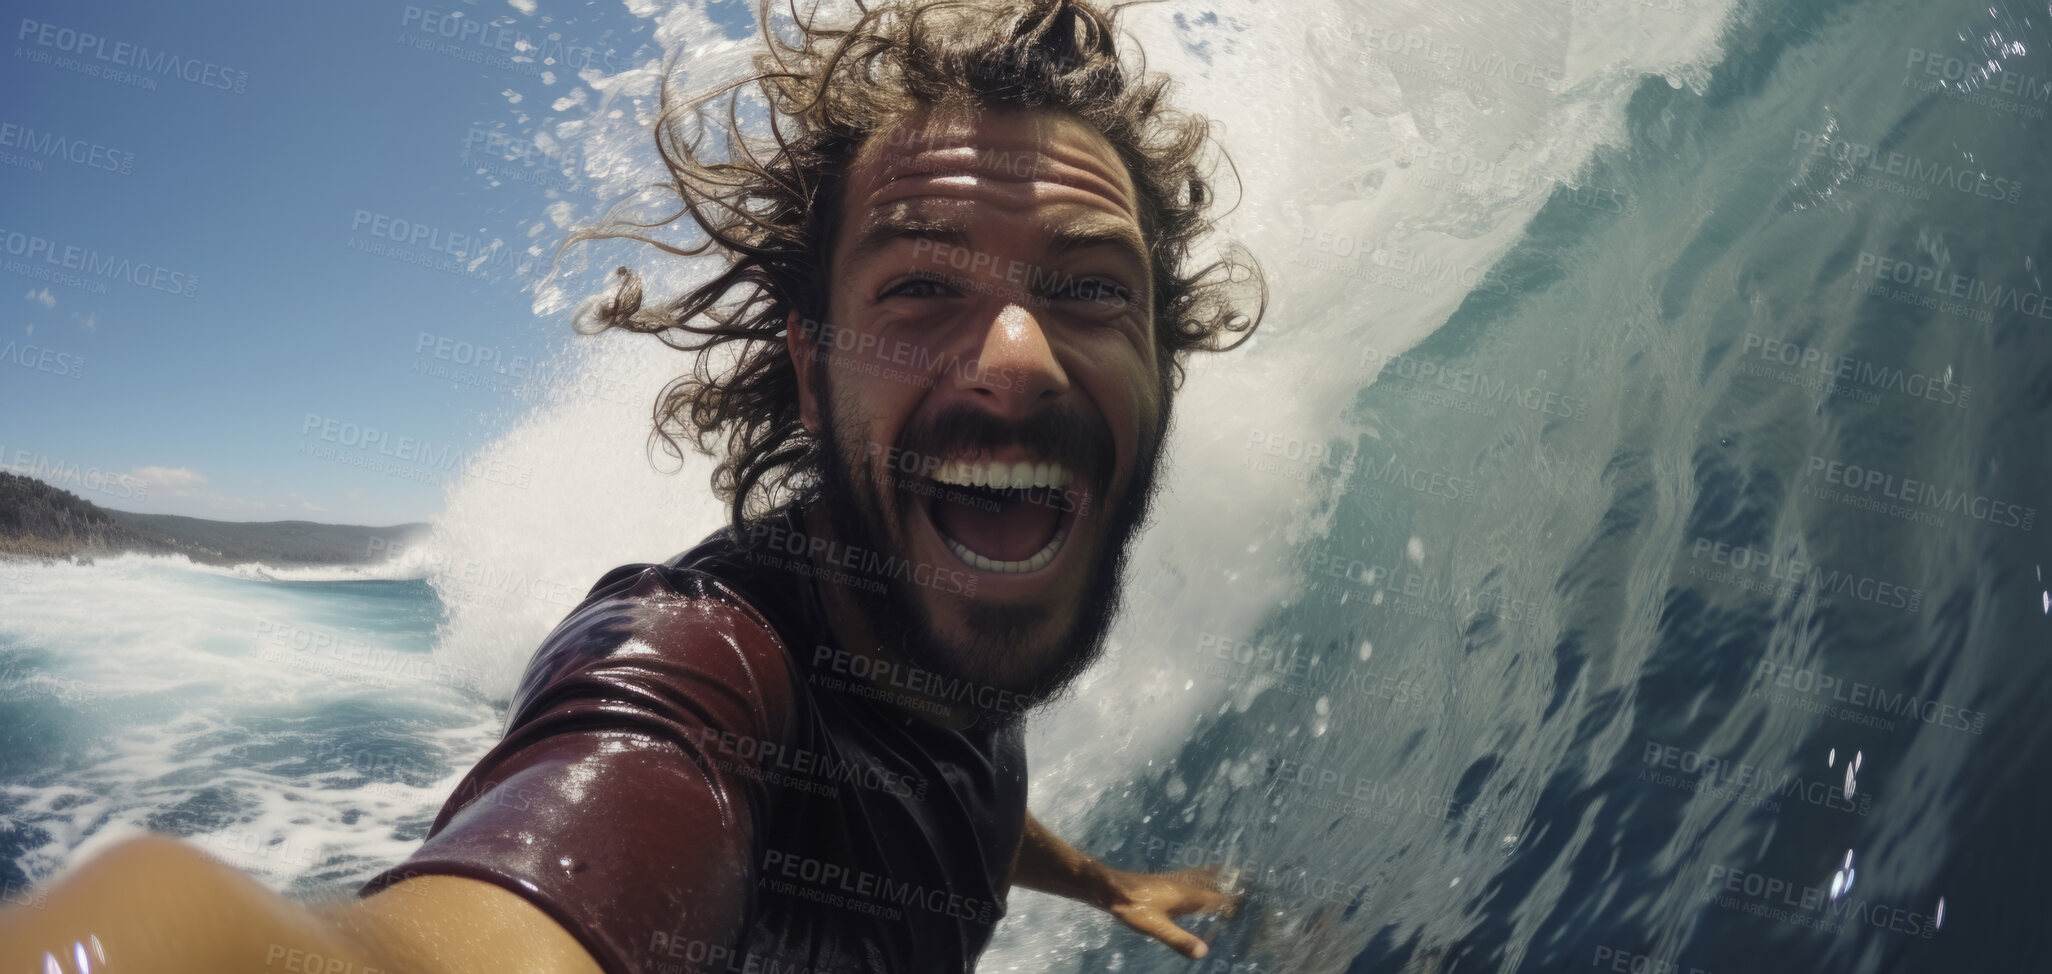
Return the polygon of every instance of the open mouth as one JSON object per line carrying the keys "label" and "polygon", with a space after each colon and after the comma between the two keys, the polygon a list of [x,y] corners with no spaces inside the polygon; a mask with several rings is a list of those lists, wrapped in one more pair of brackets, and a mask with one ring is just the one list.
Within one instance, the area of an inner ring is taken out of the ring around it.
{"label": "open mouth", "polygon": [[1068,488],[1075,474],[1056,462],[955,461],[942,464],[929,480],[926,514],[945,546],[962,562],[981,571],[1004,574],[1024,574],[1040,571],[1053,562],[1070,535],[1083,495]]}

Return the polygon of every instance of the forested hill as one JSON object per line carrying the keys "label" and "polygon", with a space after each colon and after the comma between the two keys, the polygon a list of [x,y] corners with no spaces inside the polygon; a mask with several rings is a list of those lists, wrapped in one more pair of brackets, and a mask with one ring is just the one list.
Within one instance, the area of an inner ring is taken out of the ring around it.
{"label": "forested hill", "polygon": [[277,565],[349,565],[382,562],[395,550],[423,539],[430,527],[422,522],[383,527],[324,524],[306,521],[230,522],[172,515],[146,514],[109,510],[35,478],[0,471],[0,554],[56,558],[94,557],[124,553],[181,553],[198,562],[225,565],[255,562]]}

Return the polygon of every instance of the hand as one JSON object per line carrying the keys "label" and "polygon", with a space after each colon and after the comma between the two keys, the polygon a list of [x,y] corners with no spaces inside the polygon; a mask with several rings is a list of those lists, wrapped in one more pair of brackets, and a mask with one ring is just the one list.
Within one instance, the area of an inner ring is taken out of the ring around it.
{"label": "hand", "polygon": [[1198,959],[1206,955],[1208,947],[1204,941],[1175,923],[1174,918],[1185,914],[1202,913],[1232,916],[1242,899],[1240,892],[1224,890],[1219,881],[1219,866],[1209,866],[1159,874],[1135,873],[1116,871],[1110,876],[1110,895],[1104,909],[1133,929],[1157,939],[1189,958]]}

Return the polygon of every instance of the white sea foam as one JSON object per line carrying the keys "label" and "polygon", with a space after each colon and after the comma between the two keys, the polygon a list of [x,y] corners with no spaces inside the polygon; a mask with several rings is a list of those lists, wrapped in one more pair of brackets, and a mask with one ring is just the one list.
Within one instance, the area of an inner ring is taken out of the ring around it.
{"label": "white sea foam", "polygon": [[229,565],[220,565],[194,561],[188,555],[128,552],[116,555],[102,555],[85,562],[51,559],[7,559],[0,564],[9,574],[25,574],[47,567],[89,568],[97,565],[144,564],[214,575],[260,581],[310,582],[419,579],[427,577],[426,570],[397,558],[362,564],[334,565],[275,565],[263,562],[246,562]]}
{"label": "white sea foam", "polygon": [[[415,842],[394,838],[394,823],[430,815],[445,797],[457,773],[498,734],[500,718],[484,700],[440,679],[423,637],[366,620],[366,604],[346,591],[305,589],[195,565],[182,557],[121,555],[83,566],[62,562],[17,566],[0,589],[0,646],[10,647],[0,668],[0,703],[12,714],[36,713],[40,746],[77,749],[92,758],[58,778],[35,776],[2,784],[16,824],[49,834],[40,846],[24,849],[21,867],[38,877],[149,826],[192,834],[193,843],[279,887],[342,854],[388,863],[407,855]],[[397,760],[409,774],[395,780],[388,766]]]}
{"label": "white sea foam", "polygon": [[[1572,179],[1597,146],[1617,136],[1624,101],[1646,74],[1695,84],[1715,57],[1722,5],[1673,12],[1622,0],[1455,5],[1440,2],[1271,4],[1247,0],[1189,7],[1139,6],[1128,13],[1151,66],[1179,79],[1182,105],[1211,116],[1237,167],[1245,196],[1225,227],[1263,261],[1272,285],[1268,319],[1255,343],[1231,355],[1196,358],[1180,398],[1168,483],[1134,559],[1132,594],[1109,657],[1035,734],[1036,790],[1050,808],[1078,808],[1124,769],[1180,740],[1221,689],[1187,674],[1167,644],[1195,632],[1244,633],[1293,587],[1292,546],[1323,533],[1334,487],[1255,472],[1241,465],[1251,433],[1323,442],[1378,434],[1337,425],[1344,406],[1369,379],[1352,353],[1364,345],[1401,352],[1440,326],[1518,235],[1535,202]],[[645,395],[628,404],[572,398],[533,411],[486,451],[539,471],[531,491],[472,481],[453,486],[431,543],[456,573],[490,564],[550,594],[485,610],[455,600],[440,652],[504,672],[508,683],[565,606],[548,601],[621,562],[662,558],[694,542],[723,519],[706,488],[707,463],[695,457],[674,475],[655,472],[644,455],[650,401],[690,360],[638,335],[593,342],[585,368],[637,376]],[[554,138],[576,146],[601,194],[620,199],[661,171],[648,136],[657,63],[611,75],[584,73],[599,99],[587,116],[555,124]],[[635,2],[631,11],[656,23],[658,40],[685,53],[686,89],[740,71],[748,45],[723,38],[699,5]],[[646,274],[651,298],[680,291],[706,266],[637,250],[611,250]],[[563,312],[614,262],[590,259],[537,293],[537,312]],[[555,227],[590,222],[599,212],[562,201],[550,216]],[[461,586],[435,577],[446,596]]]}
{"label": "white sea foam", "polygon": [[427,577],[426,571],[396,559],[358,565],[279,566],[260,562],[239,563],[231,566],[216,566],[197,563],[190,564],[194,570],[252,580],[298,582],[318,582],[419,579]]}
{"label": "white sea foam", "polygon": [[[1244,196],[1225,228],[1261,258],[1272,283],[1269,316],[1258,339],[1236,354],[1192,360],[1156,520],[1135,554],[1128,601],[1108,659],[1033,729],[1035,809],[1058,828],[1075,827],[1106,793],[1167,754],[1227,690],[1182,664],[1198,630],[1239,639],[1296,586],[1295,546],[1322,536],[1331,522],[1336,485],[1264,474],[1242,466],[1250,434],[1352,442],[1381,432],[1340,423],[1347,403],[1368,380],[1354,353],[1363,346],[1401,353],[1440,326],[1514,240],[1536,201],[1575,175],[1596,147],[1615,137],[1624,100],[1647,74],[1696,85],[1713,59],[1727,4],[1691,4],[1681,13],[1623,0],[1231,3],[1136,6],[1128,15],[1153,67],[1179,79],[1181,105],[1211,116],[1238,169]],[[130,729],[78,780],[5,786],[52,839],[22,865],[40,874],[95,828],[87,850],[138,828],[138,812],[191,796],[196,775],[238,802],[233,823],[209,830],[201,844],[278,884],[309,871],[301,850],[341,850],[390,863],[412,850],[391,825],[432,812],[464,764],[497,736],[496,714],[458,689],[361,664],[345,670],[291,644],[266,657],[258,622],[352,639],[397,654],[417,647],[350,624],[301,593],[252,581],[427,577],[448,608],[434,651],[443,672],[473,673],[485,698],[505,699],[537,643],[604,570],[625,562],[660,560],[695,542],[725,519],[705,487],[710,464],[694,456],[673,474],[653,470],[646,452],[650,402],[691,360],[644,337],[611,335],[581,343],[573,380],[480,452],[535,471],[525,490],[476,479],[453,484],[429,538],[382,566],[336,569],[198,566],[180,557],[121,556],[92,565],[7,566],[0,632],[41,653],[0,678],[9,705],[45,704],[34,695],[85,691]],[[290,720],[374,696],[367,712],[410,711],[423,725],[390,728],[455,760],[439,781],[350,785],[346,773],[297,778],[274,770],[254,739],[268,732],[291,748]],[[585,109],[535,134],[575,148],[583,180],[607,199],[622,199],[661,173],[649,135],[658,60],[613,75],[584,70]],[[1019,897],[982,969],[1047,971],[1107,934],[1103,919],[1039,897]],[[626,247],[594,246],[534,295],[537,313],[561,316],[619,261],[641,268],[653,299],[676,293],[708,266]],[[629,1],[691,73],[687,87],[740,71],[752,46],[723,38],[701,5]],[[599,210],[564,197],[533,227],[537,241],[599,217]],[[577,395],[577,380],[595,377],[623,395]]]}
{"label": "white sea foam", "polygon": [[[1149,65],[1179,79],[1182,105],[1212,116],[1242,179],[1243,199],[1225,226],[1263,261],[1272,287],[1269,317],[1255,343],[1231,355],[1195,359],[1180,398],[1167,485],[1133,560],[1128,603],[1106,660],[1032,730],[1034,808],[1058,827],[1075,827],[1101,796],[1183,741],[1198,718],[1226,698],[1226,688],[1184,664],[1198,630],[1241,638],[1298,583],[1295,547],[1326,533],[1339,487],[1257,472],[1244,465],[1250,435],[1292,437],[1311,443],[1372,441],[1380,430],[1341,427],[1342,409],[1371,378],[1355,356],[1363,346],[1401,353],[1440,326],[1472,289],[1498,286],[1487,275],[1541,200],[1574,177],[1598,146],[1617,137],[1625,101],[1646,74],[1696,84],[1715,57],[1724,4],[1668,12],[1625,1],[1561,3],[1241,3],[1135,7],[1127,23],[1145,45]],[[488,564],[570,586],[621,562],[661,558],[694,542],[723,519],[706,490],[707,463],[695,459],[673,476],[652,471],[643,451],[652,396],[689,361],[649,340],[596,343],[587,366],[639,375],[647,395],[630,405],[570,401],[534,412],[487,450],[543,472],[530,492],[471,482],[453,487],[432,541],[453,565]],[[602,97],[588,118],[557,125],[555,136],[581,147],[588,177],[617,198],[659,171],[648,139],[654,65],[587,81]],[[473,610],[456,597],[439,652],[512,678],[564,607],[536,599]],[[1028,921],[1004,925],[985,968],[1036,971],[1103,936],[1102,919],[1030,896],[1014,904]],[[648,275],[650,296],[679,292],[705,265],[610,249],[538,293],[537,312],[561,313],[617,258]],[[634,4],[668,43],[719,36],[698,7]],[[685,63],[696,83],[737,71],[745,44],[693,40]],[[556,227],[588,221],[596,215],[563,202],[551,215]]]}

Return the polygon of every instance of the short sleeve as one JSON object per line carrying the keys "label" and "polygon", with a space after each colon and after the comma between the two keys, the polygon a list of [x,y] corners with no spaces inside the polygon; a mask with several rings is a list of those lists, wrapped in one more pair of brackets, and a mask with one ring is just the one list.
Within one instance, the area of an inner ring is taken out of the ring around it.
{"label": "short sleeve", "polygon": [[699,573],[658,566],[624,566],[603,577],[585,602],[550,634],[531,661],[513,703],[507,735],[461,780],[415,855],[366,883],[362,896],[419,874],[452,874],[492,882],[528,898],[571,932],[609,973],[649,970],[695,940],[705,952],[739,942],[754,886],[753,845],[766,813],[762,776],[746,757],[760,749],[732,746],[737,739],[780,744],[788,739],[793,695],[789,659],[771,627],[745,603]]}

